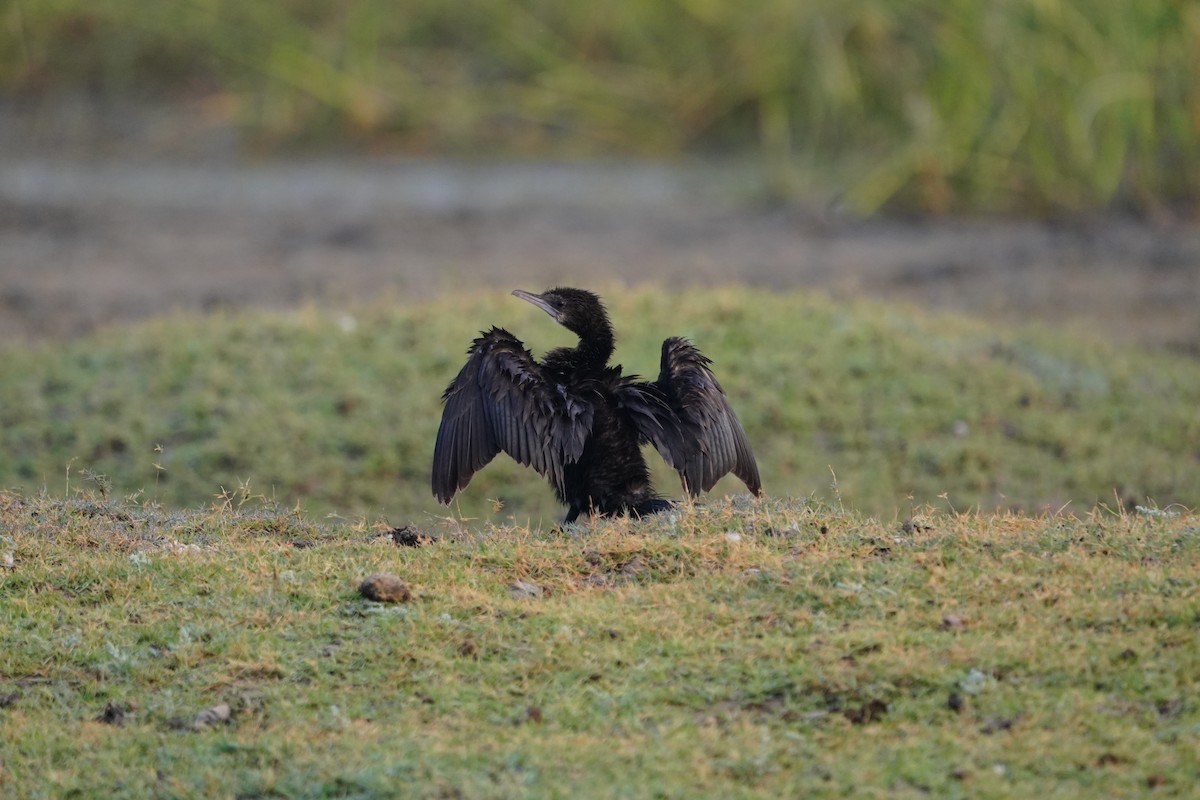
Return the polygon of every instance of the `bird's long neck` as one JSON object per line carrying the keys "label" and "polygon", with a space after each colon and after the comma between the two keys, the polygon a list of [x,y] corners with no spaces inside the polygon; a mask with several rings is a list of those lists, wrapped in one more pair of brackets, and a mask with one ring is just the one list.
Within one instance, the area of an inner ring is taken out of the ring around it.
{"label": "bird's long neck", "polygon": [[605,317],[587,321],[586,325],[575,331],[580,338],[579,344],[575,349],[582,366],[601,368],[606,365],[614,350],[614,337],[611,326]]}

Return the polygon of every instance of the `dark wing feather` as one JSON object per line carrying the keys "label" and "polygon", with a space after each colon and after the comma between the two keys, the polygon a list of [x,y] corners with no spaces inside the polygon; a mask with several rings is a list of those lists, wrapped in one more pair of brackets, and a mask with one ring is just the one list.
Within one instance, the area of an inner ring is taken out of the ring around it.
{"label": "dark wing feather", "polygon": [[744,431],[723,390],[709,369],[710,361],[685,339],[671,337],[663,343],[659,378],[654,385],[677,419],[678,435],[676,441],[664,436],[664,446],[648,436],[667,462],[679,472],[686,491],[693,496],[710,489],[725,474],[732,472],[743,481],[753,494],[761,495],[761,482],[756,462]]}
{"label": "dark wing feather", "polygon": [[657,384],[639,381],[636,375],[621,377],[612,392],[618,408],[632,421],[639,434],[640,442],[650,442],[673,468],[677,468],[676,455],[683,452],[684,440],[678,417]]}
{"label": "dark wing feather", "polygon": [[435,446],[432,473],[432,492],[442,503],[449,503],[456,492],[467,485],[474,474],[503,450],[519,463],[531,467],[544,476],[562,493],[564,465],[579,460],[592,426],[593,406],[562,387],[549,382],[535,359],[519,340],[503,329],[493,328],[476,339],[468,351],[468,361],[443,394],[444,408]]}

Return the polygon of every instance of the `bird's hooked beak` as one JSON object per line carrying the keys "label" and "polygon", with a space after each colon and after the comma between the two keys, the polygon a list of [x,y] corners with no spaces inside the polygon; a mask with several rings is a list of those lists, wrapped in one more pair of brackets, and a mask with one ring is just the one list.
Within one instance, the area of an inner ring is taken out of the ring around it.
{"label": "bird's hooked beak", "polygon": [[558,311],[540,295],[522,290],[513,290],[512,295],[527,301],[540,308],[552,317],[557,322],[562,322]]}

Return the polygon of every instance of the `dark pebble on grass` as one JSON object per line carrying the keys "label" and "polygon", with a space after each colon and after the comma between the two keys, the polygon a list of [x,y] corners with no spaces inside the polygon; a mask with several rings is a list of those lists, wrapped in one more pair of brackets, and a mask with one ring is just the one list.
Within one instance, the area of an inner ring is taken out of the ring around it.
{"label": "dark pebble on grass", "polygon": [[841,714],[853,724],[867,724],[881,719],[889,710],[888,704],[884,701],[876,698],[868,701],[859,706],[844,709]]}
{"label": "dark pebble on grass", "polygon": [[1183,709],[1183,702],[1180,696],[1161,700],[1156,703],[1156,710],[1161,718],[1170,719],[1178,716]]}
{"label": "dark pebble on grass", "polygon": [[1005,717],[993,716],[988,718],[980,729],[980,732],[986,735],[990,735],[1002,731],[1006,731],[1012,728],[1019,717]]}
{"label": "dark pebble on grass", "polygon": [[123,725],[130,710],[128,706],[109,701],[102,712],[95,719],[101,723],[120,726]]}
{"label": "dark pebble on grass", "polygon": [[518,723],[524,723],[541,724],[543,721],[543,715],[541,709],[536,706],[528,706],[518,720]]}

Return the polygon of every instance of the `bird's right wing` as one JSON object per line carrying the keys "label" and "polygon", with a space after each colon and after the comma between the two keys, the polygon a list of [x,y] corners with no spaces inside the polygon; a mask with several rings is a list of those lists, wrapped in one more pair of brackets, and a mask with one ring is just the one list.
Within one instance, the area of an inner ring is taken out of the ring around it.
{"label": "bird's right wing", "polygon": [[520,341],[503,329],[493,328],[476,339],[468,350],[469,360],[443,393],[444,408],[435,446],[432,471],[432,492],[442,503],[449,503],[456,492],[468,484],[473,475],[501,451],[546,477],[562,494],[564,466],[579,460],[592,426],[593,406],[564,387],[547,380],[544,371]]}

